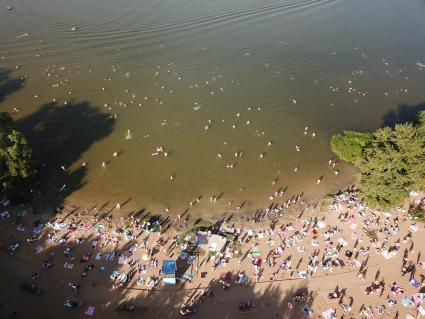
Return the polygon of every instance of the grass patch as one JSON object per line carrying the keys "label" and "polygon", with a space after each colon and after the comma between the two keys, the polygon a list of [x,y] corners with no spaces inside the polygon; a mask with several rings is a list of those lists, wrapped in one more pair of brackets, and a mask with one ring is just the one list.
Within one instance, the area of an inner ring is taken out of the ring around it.
{"label": "grass patch", "polygon": [[424,222],[425,220],[425,207],[421,206],[411,206],[410,208],[409,206],[409,211],[408,211],[410,216],[413,220],[418,221]]}
{"label": "grass patch", "polygon": [[321,199],[319,204],[320,212],[324,212],[328,211],[329,206],[331,205],[334,198],[335,197],[331,195],[327,195]]}
{"label": "grass patch", "polygon": [[377,241],[378,239],[377,231],[375,230],[367,230],[366,232],[366,236],[372,241]]}

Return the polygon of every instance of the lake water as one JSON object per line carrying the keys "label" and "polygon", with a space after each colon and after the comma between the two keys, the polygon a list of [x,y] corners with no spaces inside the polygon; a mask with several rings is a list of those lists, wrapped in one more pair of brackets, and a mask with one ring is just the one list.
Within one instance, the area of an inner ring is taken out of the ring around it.
{"label": "lake water", "polygon": [[[43,192],[60,195],[64,200],[87,205],[126,202],[126,208],[170,209],[171,213],[178,213],[197,197],[203,197],[194,210],[199,214],[211,215],[234,210],[245,201],[243,209],[252,210],[274,203],[282,203],[289,198],[302,193],[305,198],[316,198],[353,182],[355,170],[339,162],[334,169],[327,163],[332,157],[329,147],[329,136],[345,129],[371,130],[412,111],[424,108],[425,90],[425,32],[424,21],[425,3],[421,0],[279,0],[260,1],[146,0],[56,0],[5,0],[0,3],[0,106],[2,110],[19,111],[14,115],[20,128],[28,134],[44,166],[42,172],[48,183],[41,186]],[[160,145],[167,151],[168,157],[150,155]],[[281,188],[286,191],[282,197],[268,198]],[[221,195],[216,205],[210,202],[210,197]]]}

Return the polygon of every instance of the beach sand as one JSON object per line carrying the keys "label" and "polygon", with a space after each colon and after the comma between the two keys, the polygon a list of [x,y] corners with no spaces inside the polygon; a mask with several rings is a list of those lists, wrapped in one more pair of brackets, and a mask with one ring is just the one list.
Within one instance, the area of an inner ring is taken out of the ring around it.
{"label": "beach sand", "polygon": [[[331,308],[335,309],[339,318],[364,318],[359,312],[362,305],[375,307],[384,304],[386,313],[376,317],[389,318],[405,318],[406,314],[416,315],[416,310],[404,307],[400,304],[402,297],[394,297],[390,289],[392,282],[399,284],[408,298],[421,289],[409,284],[410,273],[402,277],[400,270],[405,256],[416,265],[416,273],[412,276],[421,282],[425,271],[420,267],[421,253],[425,248],[425,243],[420,239],[423,235],[423,226],[419,224],[412,228],[413,221],[405,218],[407,212],[401,208],[394,210],[386,226],[384,213],[367,209],[363,218],[355,211],[364,209],[358,206],[341,203],[332,206],[340,212],[325,211],[321,212],[319,207],[304,208],[302,216],[290,214],[274,219],[269,215],[254,223],[250,220],[235,217],[226,224],[241,230],[242,245],[236,246],[243,251],[240,257],[229,258],[225,264],[212,268],[213,262],[205,262],[207,254],[201,256],[187,270],[195,275],[193,281],[173,286],[160,284],[154,288],[136,284],[136,279],[157,276],[164,259],[177,259],[180,251],[178,245],[172,252],[169,248],[171,238],[182,233],[193,225],[171,220],[171,227],[163,234],[141,232],[140,238],[125,240],[123,235],[112,235],[115,228],[132,229],[130,222],[135,219],[114,216],[108,224],[106,219],[96,221],[93,217],[81,215],[66,209],[57,214],[51,224],[63,222],[69,225],[72,220],[81,224],[74,233],[67,228],[56,232],[44,226],[40,239],[30,244],[26,242],[36,220],[48,221],[46,216],[27,214],[21,222],[27,226],[25,232],[18,231],[12,219],[1,221],[1,238],[3,245],[0,275],[2,282],[0,314],[4,317],[16,310],[16,318],[90,318],[84,313],[90,305],[95,307],[93,318],[124,318],[129,316],[147,318],[177,318],[180,306],[189,301],[197,306],[197,317],[208,318],[303,318],[300,305],[307,305],[313,311],[309,318],[322,318],[322,312]],[[316,248],[321,262],[326,246],[336,248],[341,237],[347,242],[337,257],[345,266],[333,266],[327,272],[320,267],[306,279],[299,278],[297,271],[308,270],[309,257]],[[162,249],[153,256],[157,261],[157,268],[149,267],[149,262],[139,258],[144,251],[139,247],[123,266],[118,264],[118,254],[123,251],[126,255],[132,244],[141,242],[147,236],[147,247],[151,249],[160,237],[170,241],[164,246],[169,252],[168,257]],[[398,254],[387,260],[376,248],[381,247],[385,236],[378,231],[391,226],[396,215],[399,220],[399,232],[388,237],[388,244],[385,249],[399,242]],[[120,269],[127,273],[143,264],[147,265],[146,274],[136,272],[132,280],[124,288],[112,288],[116,284],[110,277],[112,271]],[[281,244],[282,228],[286,244],[294,238],[295,247],[287,247],[275,260],[277,266],[267,266],[267,257],[271,250]],[[337,288],[346,290],[342,303],[351,304],[352,312],[344,312],[336,300],[328,300],[328,294]],[[23,282],[36,283],[44,292],[42,296],[37,296],[17,290],[18,284]],[[251,258],[248,254],[254,248],[262,253],[263,263],[260,269],[261,276],[255,276]],[[358,279],[359,267],[351,267],[348,262],[355,259],[356,237],[363,241],[357,244],[357,260],[368,267],[364,279]],[[366,295],[364,290],[376,280],[385,282],[384,291]],[[378,230],[377,243],[373,244],[362,230],[369,223]],[[99,222],[105,226],[103,240],[120,238],[116,245],[109,244],[103,247],[96,226]],[[223,290],[219,281],[221,274],[229,271],[234,275],[229,289]],[[129,302],[138,308],[135,313],[117,312],[115,307],[124,302]],[[237,308],[239,302],[254,301],[256,306],[254,311],[242,313]],[[68,298],[83,301],[83,308],[65,309],[63,303]],[[292,271],[280,270],[273,279],[272,274],[289,255],[292,265]],[[249,279],[249,285],[236,285],[234,280],[238,272],[245,272]],[[65,245],[57,241],[66,234],[74,259],[64,256]],[[106,253],[116,251],[114,261],[94,260],[97,253]],[[305,291],[310,297],[303,303],[293,302],[293,295]],[[6,249],[15,239],[22,245],[12,257]],[[302,226],[308,219],[322,221],[321,227],[305,227],[305,238]],[[324,234],[335,226],[340,229],[330,239],[333,244],[326,244]],[[81,287],[77,295],[67,286],[69,281],[79,283]],[[41,267],[42,263],[51,257],[54,266],[47,270]],[[88,264],[94,264],[94,268],[82,279],[81,274]],[[214,296],[200,301],[200,297],[206,290],[213,291]],[[358,254],[360,247],[371,247],[368,255]],[[386,301],[387,295],[398,303],[391,309]],[[89,263],[79,261],[86,253],[92,253]],[[409,233],[413,234],[412,241],[404,244],[403,239]],[[140,260],[133,268],[128,264],[132,258]],[[353,250],[353,257],[349,258],[344,255],[345,250]],[[267,236],[268,229],[275,222],[273,235]],[[246,243],[247,231],[256,235]],[[86,238],[84,243],[76,244],[74,238]],[[74,263],[73,269],[64,268],[65,262]],[[346,221],[338,216],[346,212],[350,212]],[[310,241],[315,238],[319,241],[318,246],[313,247]],[[41,253],[33,253],[37,246],[44,247]],[[53,240],[46,242],[47,234],[54,234]],[[39,276],[35,281],[30,278],[35,271]],[[206,277],[201,279],[201,272],[207,272]],[[92,248],[94,239],[97,243],[96,248]],[[303,245],[305,252],[298,250]],[[312,228],[318,231],[313,235]],[[105,271],[99,271],[103,265]]]}

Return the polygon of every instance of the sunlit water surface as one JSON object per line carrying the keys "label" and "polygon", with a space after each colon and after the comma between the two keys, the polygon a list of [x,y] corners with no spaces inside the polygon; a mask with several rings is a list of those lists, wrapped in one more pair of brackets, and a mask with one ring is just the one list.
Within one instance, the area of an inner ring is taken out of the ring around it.
{"label": "sunlit water surface", "polygon": [[[235,210],[244,201],[244,209],[252,210],[273,203],[282,203],[294,195],[315,198],[353,182],[355,170],[340,162],[333,168],[327,163],[332,157],[329,147],[329,136],[345,129],[370,130],[383,125],[391,111],[402,113],[423,108],[425,71],[420,68],[425,61],[424,2],[419,0],[404,1],[392,0],[270,0],[219,1],[191,0],[167,1],[56,0],[7,0],[0,3],[0,65],[3,69],[0,81],[0,105],[2,110],[20,110],[14,115],[22,129],[28,133],[45,167],[42,172],[49,177],[43,191],[60,194],[69,201],[88,205],[125,202],[128,208],[170,209],[170,213],[178,213],[199,196],[203,197],[195,208],[199,214],[212,214]],[[163,146],[169,156],[151,156],[158,146]],[[24,86],[16,85],[15,78],[26,76]],[[216,204],[210,203],[210,197],[222,195]],[[286,190],[282,197],[273,196],[278,189]]]}

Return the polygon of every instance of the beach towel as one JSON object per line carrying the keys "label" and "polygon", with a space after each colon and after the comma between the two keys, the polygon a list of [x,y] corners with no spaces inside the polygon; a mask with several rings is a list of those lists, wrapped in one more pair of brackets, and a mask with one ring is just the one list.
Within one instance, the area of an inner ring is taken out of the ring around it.
{"label": "beach towel", "polygon": [[384,257],[384,258],[389,259],[395,256],[398,252],[397,250],[394,250],[390,252],[386,251],[388,250],[384,250],[383,249],[382,254]]}
{"label": "beach towel", "polygon": [[57,231],[59,231],[63,230],[66,226],[66,224],[64,223],[56,223],[53,225],[53,229]]}
{"label": "beach towel", "polygon": [[127,282],[128,277],[129,276],[124,273],[122,273],[118,276],[117,280],[123,283]]}
{"label": "beach towel", "polygon": [[409,228],[409,230],[413,232],[417,232],[419,230],[417,226],[415,225],[417,224],[412,224]]}
{"label": "beach towel", "polygon": [[315,239],[313,239],[311,240],[311,244],[314,248],[315,247],[319,246],[319,241]]}
{"label": "beach towel", "polygon": [[119,257],[118,264],[124,265],[125,264],[127,260],[127,256],[126,255],[122,255]]}
{"label": "beach towel", "polygon": [[114,260],[115,252],[111,252],[113,253],[106,253],[105,256],[105,260],[108,261],[112,261]]}
{"label": "beach towel", "polygon": [[410,284],[415,288],[419,288],[421,284],[414,278],[411,278],[409,281]]}
{"label": "beach towel", "polygon": [[413,306],[413,302],[407,297],[405,297],[401,300],[401,304],[405,307],[411,308]]}
{"label": "beach towel", "polygon": [[416,293],[412,295],[412,298],[416,305],[418,305],[422,304],[425,298],[425,293]]}
{"label": "beach towel", "polygon": [[322,313],[323,318],[328,319],[332,319],[336,318],[336,310],[335,310],[331,308],[332,309],[329,309],[323,312]]}
{"label": "beach towel", "polygon": [[89,306],[87,310],[85,312],[86,315],[91,316],[94,314],[95,308],[96,307],[90,306]]}
{"label": "beach towel", "polygon": [[189,273],[187,273],[183,275],[182,278],[191,282],[195,277],[195,274]]}
{"label": "beach towel", "polygon": [[347,241],[346,242],[343,238],[339,238],[338,241],[339,244],[344,247],[348,244]]}
{"label": "beach towel", "polygon": [[120,276],[121,272],[122,271],[116,270],[114,270],[111,275],[110,278],[114,280],[115,280]]}
{"label": "beach towel", "polygon": [[34,250],[35,253],[37,254],[41,253],[44,249],[43,247],[39,245],[40,246],[37,246]]}
{"label": "beach towel", "polygon": [[317,224],[317,226],[321,229],[325,227],[326,227],[326,223],[322,222],[324,221],[319,221]]}
{"label": "beach towel", "polygon": [[6,199],[4,199],[0,202],[4,207],[10,204],[10,200]]}
{"label": "beach towel", "polygon": [[187,260],[188,265],[192,265],[192,264],[196,259],[198,257],[194,256],[189,256],[188,261]]}

